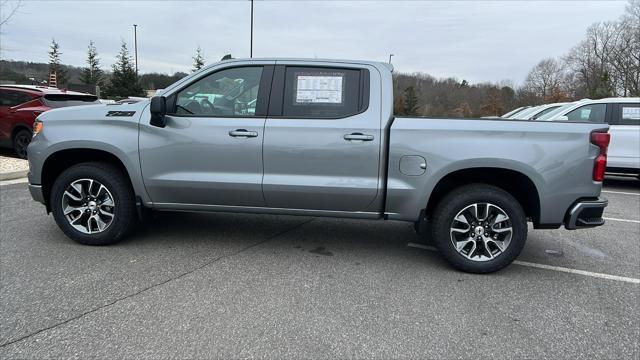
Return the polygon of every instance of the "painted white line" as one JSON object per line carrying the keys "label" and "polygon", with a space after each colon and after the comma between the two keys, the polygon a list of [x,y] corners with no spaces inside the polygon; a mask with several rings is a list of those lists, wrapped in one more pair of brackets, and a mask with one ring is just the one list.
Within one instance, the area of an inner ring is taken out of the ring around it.
{"label": "painted white line", "polygon": [[[535,263],[516,260],[512,263],[517,265],[542,269],[575,274],[591,277],[636,284],[640,284],[640,279],[635,278],[612,275],[581,270]],[[409,242],[406,246],[433,251],[438,251],[435,247],[423,244]]]}
{"label": "painted white line", "polygon": [[626,195],[631,195],[640,196],[640,193],[630,192],[611,191],[608,190],[603,190],[600,192],[605,193],[619,194]]}
{"label": "painted white line", "polygon": [[14,184],[23,183],[27,183],[28,181],[29,180],[25,177],[26,178],[21,178],[17,179],[0,181],[0,186],[10,185]]}
{"label": "painted white line", "polygon": [[516,260],[513,263],[518,265],[549,270],[563,272],[604,279],[625,282],[636,284],[640,284],[640,279],[606,274],[568,268],[548,265],[521,261]]}
{"label": "painted white line", "polygon": [[640,223],[640,221],[638,220],[621,219],[617,218],[613,218],[603,217],[603,219],[607,220],[616,221],[625,222],[636,223]]}

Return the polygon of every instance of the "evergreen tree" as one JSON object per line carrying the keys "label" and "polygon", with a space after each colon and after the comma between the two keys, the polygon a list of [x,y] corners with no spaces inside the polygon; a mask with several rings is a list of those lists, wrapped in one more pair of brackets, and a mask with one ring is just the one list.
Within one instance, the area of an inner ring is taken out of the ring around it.
{"label": "evergreen tree", "polygon": [[93,41],[90,41],[88,48],[87,59],[86,61],[88,66],[82,70],[82,73],[80,79],[84,84],[96,86],[102,86],[104,73],[100,68],[100,65],[96,47],[94,45]]}
{"label": "evergreen tree", "polygon": [[613,95],[613,87],[612,89],[609,73],[605,70],[600,77],[597,82],[595,88],[590,91],[590,98],[595,99],[600,99],[614,96]]}
{"label": "evergreen tree", "polygon": [[193,58],[194,62],[192,72],[195,72],[199,70],[204,66],[205,62],[201,47],[199,46],[197,47],[195,56]]}
{"label": "evergreen tree", "polygon": [[145,96],[144,91],[138,81],[134,66],[125,42],[123,41],[121,46],[121,50],[116,57],[116,63],[113,63],[111,80],[106,92],[108,97],[122,99],[131,96]]}
{"label": "evergreen tree", "polygon": [[418,100],[414,86],[410,86],[405,89],[404,94],[404,107],[403,111],[404,115],[416,115],[418,108]]}
{"label": "evergreen tree", "polygon": [[55,72],[58,86],[66,85],[68,81],[67,74],[66,70],[62,68],[60,61],[60,55],[62,55],[59,49],[59,44],[53,38],[49,52],[49,73]]}

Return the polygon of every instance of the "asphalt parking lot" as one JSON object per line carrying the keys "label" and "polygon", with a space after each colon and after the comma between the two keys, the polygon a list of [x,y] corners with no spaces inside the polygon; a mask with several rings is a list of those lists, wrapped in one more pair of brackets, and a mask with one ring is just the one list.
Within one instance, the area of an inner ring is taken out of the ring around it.
{"label": "asphalt parking lot", "polygon": [[639,359],[640,347],[640,181],[619,178],[607,182],[604,195],[611,201],[606,211],[607,223],[600,228],[578,231],[554,230],[530,230],[528,244],[516,263],[495,275],[472,275],[451,270],[436,252],[406,244],[421,242],[408,223],[256,215],[164,213],[121,244],[109,247],[80,246],[65,237],[41,206],[30,199],[25,183],[0,186],[0,257],[1,263],[0,358],[120,358],[124,357],[167,358],[239,357],[288,358],[585,358]]}

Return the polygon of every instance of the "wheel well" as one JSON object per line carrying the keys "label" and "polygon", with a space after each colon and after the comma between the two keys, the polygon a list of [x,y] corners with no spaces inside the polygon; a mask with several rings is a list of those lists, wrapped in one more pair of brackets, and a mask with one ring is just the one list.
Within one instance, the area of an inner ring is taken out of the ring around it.
{"label": "wheel well", "polygon": [[130,182],[130,177],[123,163],[114,155],[108,152],[100,150],[92,149],[77,148],[58,151],[52,154],[46,159],[42,169],[41,178],[43,194],[46,203],[47,211],[51,211],[49,202],[50,194],[50,190],[58,176],[65,170],[74,165],[85,162],[106,162],[116,166],[125,174]]}
{"label": "wheel well", "polygon": [[539,195],[534,183],[525,175],[519,172],[513,170],[498,168],[470,168],[456,171],[448,174],[439,181],[433,190],[427,204],[425,212],[426,216],[429,217],[441,199],[452,190],[461,186],[473,183],[482,183],[496,186],[506,191],[514,197],[520,204],[525,212],[526,216],[531,219],[535,224],[539,223],[540,215],[540,206]]}

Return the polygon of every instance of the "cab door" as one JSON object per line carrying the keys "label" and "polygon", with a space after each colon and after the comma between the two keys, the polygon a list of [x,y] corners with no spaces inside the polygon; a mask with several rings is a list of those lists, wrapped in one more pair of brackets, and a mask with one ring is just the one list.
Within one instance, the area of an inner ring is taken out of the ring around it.
{"label": "cab door", "polygon": [[619,103],[617,104],[612,104],[613,109],[610,124],[611,141],[608,150],[608,167],[613,168],[640,170],[640,103]]}
{"label": "cab door", "polygon": [[375,99],[370,101],[369,94],[380,94],[380,80],[374,72],[364,68],[347,68],[339,66],[312,66],[278,65],[274,76],[271,105],[265,127],[264,146],[264,169],[263,190],[267,206],[277,208],[357,212],[367,212],[374,208],[378,197],[381,141],[380,102]]}
{"label": "cab door", "polygon": [[157,208],[207,209],[213,206],[243,206],[260,207],[265,205],[261,187],[263,174],[262,143],[273,67],[272,62],[258,65],[254,63],[243,66],[226,67],[202,76],[179,90],[167,94],[167,125],[163,128],[150,126],[148,114],[141,122],[140,133],[140,156],[143,178],[149,196]]}

